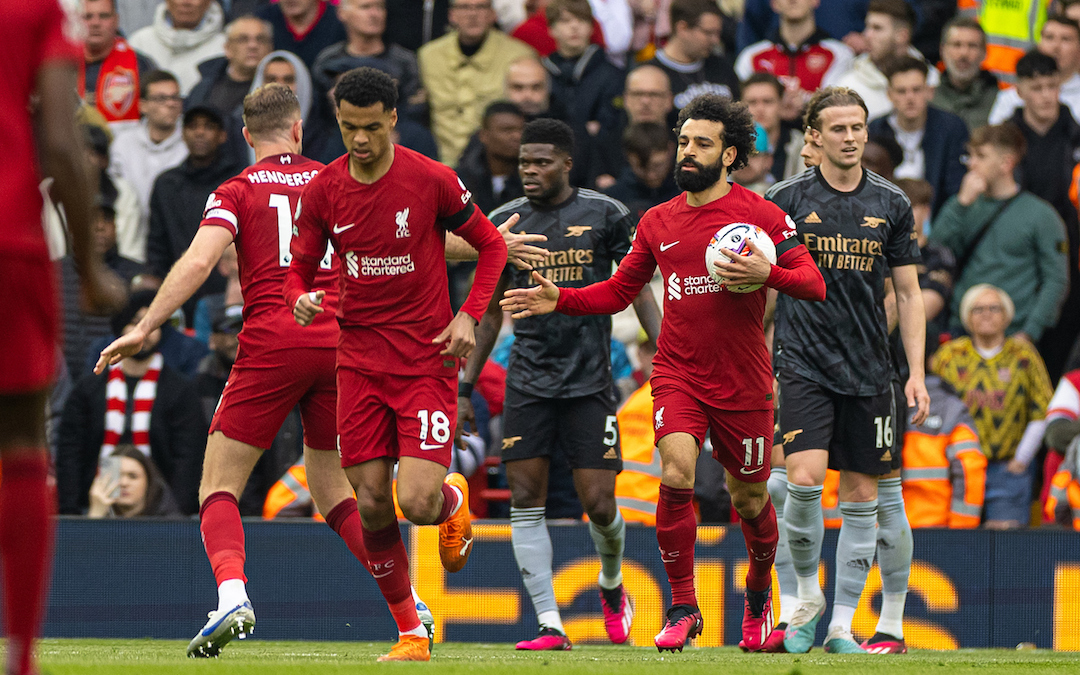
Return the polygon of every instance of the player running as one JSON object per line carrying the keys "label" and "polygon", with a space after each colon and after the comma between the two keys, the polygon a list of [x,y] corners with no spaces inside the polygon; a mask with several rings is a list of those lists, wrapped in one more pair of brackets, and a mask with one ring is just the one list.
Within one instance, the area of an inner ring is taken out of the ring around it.
{"label": "player running", "polygon": [[[560,452],[569,459],[576,491],[589,518],[589,529],[601,562],[599,585],[606,630],[613,643],[622,644],[628,639],[634,610],[623,586],[621,566],[625,542],[625,523],[615,502],[615,479],[622,466],[616,417],[617,400],[610,368],[611,318],[555,316],[517,320],[507,377],[502,456],[511,492],[510,514],[514,554],[538,618],[539,636],[516,644],[519,650],[569,650],[572,645],[564,630],[552,583],[552,546],[545,518],[550,457]],[[612,263],[620,261],[630,249],[633,220],[624,204],[592,190],[573,188],[569,182],[574,141],[572,129],[561,121],[540,118],[524,126],[518,165],[526,195],[491,212],[491,220],[499,225],[518,213],[520,228],[547,236],[548,257],[535,267],[560,286],[579,287],[611,277]],[[459,427],[473,416],[469,397],[502,325],[503,311],[493,300],[477,331],[477,345],[467,364],[459,392]],[[647,286],[633,303],[652,340],[659,336],[660,310]],[[524,286],[531,282],[529,272],[507,268],[494,295],[499,298],[509,285]]]}
{"label": "player running", "polygon": [[59,326],[58,287],[41,223],[42,197],[38,187],[43,175],[55,179],[49,193],[64,207],[86,311],[110,315],[125,304],[123,284],[92,251],[93,189],[74,119],[76,78],[83,51],[67,30],[78,20],[73,16],[66,17],[56,0],[33,1],[0,3],[0,24],[4,27],[0,50],[4,71],[0,108],[5,144],[4,162],[0,163],[0,200],[5,210],[5,223],[0,229],[0,283],[11,300],[6,304],[4,329],[0,331],[0,349],[8,360],[0,370],[0,457],[4,474],[0,486],[0,554],[3,570],[3,618],[7,641],[5,674],[30,675],[36,672],[32,647],[44,616],[52,545],[55,496],[48,484],[50,457],[45,438],[45,405],[55,373]]}
{"label": "player running", "polygon": [[891,383],[893,378],[884,301],[887,264],[895,290],[900,329],[910,374],[904,389],[907,406],[915,409],[914,424],[923,422],[930,404],[924,383],[925,318],[916,267],[920,259],[909,200],[899,188],[861,166],[862,150],[867,139],[865,102],[852,89],[828,88],[815,93],[808,106],[805,123],[822,158],[820,166],[774,186],[766,196],[800,223],[799,237],[816,260],[826,279],[828,298],[824,304],[801,303],[782,297],[777,299],[774,349],[782,399],[779,416],[787,473],[789,497],[783,511],[797,581],[798,604],[785,631],[784,649],[796,653],[809,651],[826,604],[817,577],[824,528],[820,497],[827,467],[841,470],[840,505],[843,521],[837,546],[835,598],[825,650],[842,653],[864,653],[851,634],[851,623],[874,556],[878,535],[878,478],[889,474],[903,441],[895,431],[898,411]]}
{"label": "player running", "polygon": [[745,166],[754,141],[754,124],[745,106],[716,95],[700,95],[680,111],[676,180],[685,193],[648,211],[639,224],[633,246],[611,279],[579,289],[559,288],[537,273],[533,275],[539,286],[508,291],[501,305],[519,319],[557,311],[572,315],[613,313],[626,307],[651,278],[658,264],[669,289],[653,373],[654,427],[663,467],[657,517],[657,538],[673,594],[665,628],[654,638],[658,650],[679,650],[703,628],[694,587],[694,553],[696,522],[692,504],[696,462],[705,431],[711,431],[715,457],[728,470],[727,484],[740,517],[749,555],[742,631],[744,648],[759,651],[771,631],[771,571],[777,539],[775,515],[766,490],[773,430],[772,374],[762,327],[766,290],[737,295],[712,281],[703,259],[710,238],[724,225],[746,221],[764,229],[776,244],[779,265],[771,265],[753,243],[749,258],[727,252],[733,262],[716,264],[717,271],[732,285],[763,284],[802,299],[821,300],[826,292],[822,278],[796,235],[794,223],[779,209],[742,187],[726,182],[728,172]]}
{"label": "player running", "polygon": [[[398,462],[397,495],[402,512],[412,523],[440,525],[440,558],[450,572],[460,571],[473,547],[466,480],[459,474],[448,474],[456,418],[458,358],[468,356],[474,345],[474,328],[487,305],[507,259],[507,248],[493,224],[472,204],[470,194],[451,169],[389,141],[396,122],[397,88],[390,76],[369,67],[347,72],[335,89],[339,125],[348,154],[329,164],[305,189],[298,207],[291,262],[283,293],[299,324],[307,325],[325,311],[317,303],[323,292],[311,290],[328,240],[342,257],[338,319],[342,331],[337,352],[338,408],[338,448],[345,471],[357,495],[369,565],[398,627],[399,641],[382,660],[429,660],[430,647],[410,594],[409,564],[396,517],[391,489],[394,463]],[[479,251],[475,280],[462,310],[452,318],[444,261],[445,232],[454,231]]]}

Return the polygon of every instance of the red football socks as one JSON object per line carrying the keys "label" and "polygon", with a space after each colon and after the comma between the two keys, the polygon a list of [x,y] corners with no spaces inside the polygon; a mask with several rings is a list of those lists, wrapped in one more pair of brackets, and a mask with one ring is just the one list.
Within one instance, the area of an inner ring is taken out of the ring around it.
{"label": "red football socks", "polygon": [[662,560],[669,579],[672,595],[672,605],[686,604],[698,607],[694,585],[694,559],[697,524],[692,502],[694,494],[693,489],[677,489],[661,484],[656,517],[656,531]]}
{"label": "red football socks", "polygon": [[4,454],[0,490],[0,549],[2,556],[4,591],[4,623],[8,637],[8,673],[32,673],[33,641],[39,630],[43,619],[53,536],[53,513],[55,500],[47,482],[49,461],[46,449],[27,449]]}
{"label": "red football socks", "polygon": [[218,585],[227,580],[239,579],[246,583],[247,579],[244,573],[245,553],[245,538],[236,496],[222,490],[208,496],[200,508],[200,528],[205,549]]}
{"label": "red football socks", "polygon": [[364,545],[364,539],[362,523],[358,512],[356,498],[348,498],[336,505],[326,516],[326,522],[344,541],[349,549],[365,568],[368,567],[368,558],[366,549]]}
{"label": "red football socks", "polygon": [[778,534],[775,510],[770,499],[758,515],[751,519],[741,519],[741,525],[749,557],[749,565],[746,577],[746,588],[752,591],[764,591],[771,586],[771,572],[775,557],[778,539]]}
{"label": "red football socks", "polygon": [[463,497],[461,493],[453,489],[450,485],[443,483],[441,487],[443,502],[439,515],[432,524],[437,525],[444,523],[456,510]]}
{"label": "red football socks", "polygon": [[381,530],[373,531],[363,528],[363,537],[369,560],[368,567],[388,604],[400,633],[407,633],[419,627],[420,623],[412,597],[408,558],[401,536],[399,526],[396,520]]}

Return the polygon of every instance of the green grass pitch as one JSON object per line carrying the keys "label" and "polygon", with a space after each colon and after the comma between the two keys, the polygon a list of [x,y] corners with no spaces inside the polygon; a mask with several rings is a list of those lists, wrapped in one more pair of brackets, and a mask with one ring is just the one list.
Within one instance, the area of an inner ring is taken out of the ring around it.
{"label": "green grass pitch", "polygon": [[689,649],[680,654],[659,654],[652,648],[601,646],[578,646],[569,652],[526,653],[514,651],[510,644],[438,644],[431,663],[399,664],[376,664],[374,659],[388,651],[390,643],[262,642],[255,639],[231,643],[219,659],[192,661],[185,657],[186,642],[155,640],[43,640],[37,648],[44,675],[157,675],[219,673],[243,675],[330,675],[371,671],[473,675],[491,673],[562,675],[641,675],[643,669],[687,675],[943,675],[989,669],[996,673],[1080,673],[1080,655],[1047,651],[967,650],[948,652],[918,651],[901,656],[832,656],[817,648],[805,655],[747,655],[735,648]]}

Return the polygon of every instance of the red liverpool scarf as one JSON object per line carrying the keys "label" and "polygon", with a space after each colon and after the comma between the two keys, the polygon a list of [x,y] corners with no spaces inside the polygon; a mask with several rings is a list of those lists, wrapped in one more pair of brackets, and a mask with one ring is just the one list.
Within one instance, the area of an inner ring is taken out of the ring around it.
{"label": "red liverpool scarf", "polygon": [[[156,396],[157,386],[163,362],[161,353],[156,353],[151,357],[149,369],[133,389],[134,405],[131,423],[132,443],[145,455],[150,456],[150,424],[151,412]],[[118,364],[109,367],[106,394],[105,433],[100,456],[105,457],[113,453],[125,430],[125,422],[129,390],[124,373]]]}

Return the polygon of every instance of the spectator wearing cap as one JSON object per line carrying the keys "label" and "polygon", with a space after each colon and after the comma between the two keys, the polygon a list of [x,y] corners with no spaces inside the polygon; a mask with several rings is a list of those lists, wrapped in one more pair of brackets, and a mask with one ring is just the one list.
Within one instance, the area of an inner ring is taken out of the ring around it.
{"label": "spectator wearing cap", "polygon": [[770,174],[773,163],[773,150],[769,143],[767,133],[760,124],[755,123],[756,134],[754,150],[748,159],[748,165],[732,173],[732,179],[736,183],[759,195],[763,196],[766,190],[775,182],[775,178]]}
{"label": "spectator wearing cap", "polygon": [[[194,383],[167,364],[159,350],[162,334],[160,329],[150,334],[141,352],[107,368],[101,375],[87,374],[78,380],[64,407],[58,433],[57,482],[61,514],[77,514],[85,512],[89,504],[89,491],[97,469],[99,458],[111,455],[121,443],[130,443],[152,459],[160,469],[184,513],[193,514],[198,512],[198,489],[207,427]],[[111,322],[115,334],[127,333],[145,313],[154,296],[153,290],[133,293],[128,304]]]}
{"label": "spectator wearing cap", "polygon": [[961,181],[966,171],[960,157],[965,156],[968,137],[967,126],[960,117],[929,105],[934,91],[927,81],[928,65],[921,59],[905,55],[886,61],[883,67],[888,80],[888,97],[894,110],[886,116],[872,121],[868,128],[871,136],[891,136],[903,149],[903,160],[894,170],[894,178],[925,179],[931,186],[934,194],[933,213],[937,213],[947,200],[959,190]]}
{"label": "spectator wearing cap", "polygon": [[[117,131],[110,149],[110,175],[127,181],[134,187],[140,210],[138,231],[142,233],[144,249],[146,234],[149,230],[150,198],[154,182],[161,173],[185,160],[189,151],[183,141],[181,126],[182,100],[177,79],[170,73],[158,69],[142,77],[139,107],[143,118],[138,125]],[[145,250],[139,259],[145,260]]]}
{"label": "spectator wearing cap", "polygon": [[[89,371],[86,364],[93,342],[113,335],[108,317],[92,316],[83,312],[80,297],[80,285],[74,259],[70,254],[59,260],[62,294],[64,306],[64,330],[63,353],[69,375],[73,381]],[[103,191],[98,194],[98,209],[92,234],[95,254],[100,255],[106,265],[128,284],[137,276],[146,272],[144,265],[119,253],[117,245],[117,232],[115,202],[115,191]]]}
{"label": "spectator wearing cap", "polygon": [[674,180],[675,143],[667,127],[659,122],[635,122],[626,127],[622,140],[622,147],[626,165],[615,184],[603,192],[627,206],[636,221],[650,208],[675,197],[679,192]]}
{"label": "spectator wearing cap", "polygon": [[421,88],[418,62],[414,53],[398,45],[385,42],[383,36],[386,29],[387,12],[385,0],[343,0],[336,11],[346,31],[345,39],[324,49],[316,58],[312,71],[314,82],[321,92],[328,92],[341,74],[358,67],[370,67],[383,71],[396,80],[399,94],[399,115],[406,115],[419,123],[426,118],[425,94]]}
{"label": "spectator wearing cap", "polygon": [[177,77],[182,95],[186,96],[200,79],[198,67],[203,61],[223,56],[226,39],[222,30],[224,23],[224,14],[218,3],[211,0],[165,0],[156,9],[153,23],[135,32],[130,39],[131,46],[149,56],[158,63],[168,67]]}
{"label": "spectator wearing cap", "polygon": [[[162,279],[189,246],[198,228],[205,207],[212,202],[211,193],[223,182],[237,173],[243,166],[233,157],[223,151],[227,138],[222,116],[216,109],[208,107],[196,107],[188,110],[183,116],[183,140],[188,149],[188,156],[180,165],[166,171],[155,181],[150,201],[150,228],[147,249],[147,261],[153,273]],[[224,291],[224,277],[214,271],[202,287],[184,307],[186,325],[191,325],[196,301],[203,295]]]}
{"label": "spectator wearing cap", "polygon": [[124,38],[119,35],[119,19],[114,0],[84,0],[82,7],[82,17],[86,32],[82,73],[79,83],[80,96],[94,107],[111,123],[137,122],[140,118],[140,78],[156,68],[153,60],[131,47]]}
{"label": "spectator wearing cap", "polygon": [[325,0],[282,0],[259,9],[256,13],[259,17],[269,21],[273,28],[273,50],[291,52],[301,59],[308,70],[312,68],[320,52],[331,45],[346,39],[345,30],[334,8]]}

